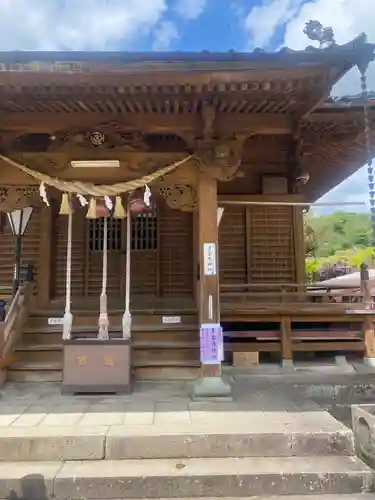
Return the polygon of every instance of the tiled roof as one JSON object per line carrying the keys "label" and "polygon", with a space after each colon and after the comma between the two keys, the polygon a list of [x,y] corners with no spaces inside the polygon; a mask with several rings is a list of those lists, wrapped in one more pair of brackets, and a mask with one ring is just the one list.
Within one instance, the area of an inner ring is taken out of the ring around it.
{"label": "tiled roof", "polygon": [[[336,106],[338,107],[347,108],[352,106],[354,107],[358,106],[362,106],[363,102],[363,97],[361,93],[358,94],[348,95],[337,97],[332,96],[325,101],[324,105],[328,107]],[[370,102],[371,106],[375,105],[375,91],[370,90],[372,91],[368,91],[367,97]],[[374,101],[374,103],[371,102]]]}
{"label": "tiled roof", "polygon": [[342,45],[335,44],[326,48],[320,48],[308,46],[303,50],[294,50],[284,47],[275,52],[268,52],[260,48],[256,48],[251,52],[236,52],[232,50],[222,53],[206,51],[198,52],[154,52],[86,51],[68,51],[50,52],[28,51],[0,51],[0,62],[26,63],[35,61],[46,62],[70,62],[109,63],[135,64],[146,63],[224,63],[234,62],[251,63],[268,63],[284,64],[288,66],[300,63],[308,63],[340,60],[347,57],[349,63],[360,55],[370,59],[374,56],[375,45],[367,42],[366,36],[362,34],[350,42]]}

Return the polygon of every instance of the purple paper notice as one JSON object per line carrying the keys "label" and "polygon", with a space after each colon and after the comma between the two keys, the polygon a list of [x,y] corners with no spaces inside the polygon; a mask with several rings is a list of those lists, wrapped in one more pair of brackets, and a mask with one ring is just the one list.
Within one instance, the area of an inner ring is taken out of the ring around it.
{"label": "purple paper notice", "polygon": [[222,327],[217,324],[202,324],[200,330],[200,358],[202,364],[220,364],[223,360],[224,356],[223,335]]}

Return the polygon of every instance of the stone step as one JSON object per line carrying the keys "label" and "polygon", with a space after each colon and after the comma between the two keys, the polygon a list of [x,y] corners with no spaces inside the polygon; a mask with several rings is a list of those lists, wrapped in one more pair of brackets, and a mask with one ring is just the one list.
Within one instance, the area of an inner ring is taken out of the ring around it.
{"label": "stone step", "polygon": [[[159,380],[194,380],[200,377],[200,363],[198,358],[194,359],[189,359],[185,360],[177,359],[166,359],[154,360],[146,359],[133,362],[133,368],[134,378],[137,380],[148,380],[152,381]],[[20,383],[41,382],[62,382],[62,361],[52,360],[48,356],[48,360],[36,361],[20,360],[10,365],[7,371],[7,381]],[[57,350],[55,354],[61,354]]]}
{"label": "stone step", "polygon": [[[229,430],[227,424],[197,424],[180,422],[173,425],[163,425],[162,413],[158,417],[162,422],[157,425],[136,425],[129,423],[132,413],[127,420],[120,410],[116,413],[105,413],[105,408],[96,407],[94,411],[80,417],[79,413],[83,409],[71,404],[70,409],[62,408],[55,413],[50,413],[43,423],[43,415],[39,415],[41,409],[35,408],[40,425],[33,427],[24,427],[25,420],[34,418],[32,411],[22,416],[17,424],[17,416],[7,415],[7,424],[13,424],[0,430],[0,461],[26,461],[105,460],[183,458],[280,457],[298,456],[302,457],[329,456],[349,456],[353,454],[352,432],[344,427],[338,432],[287,432],[271,433],[264,430],[251,430],[254,425],[237,423],[235,429]],[[126,425],[109,425],[110,422],[116,423],[122,419]],[[70,421],[79,422],[74,425],[66,425]]]}
{"label": "stone step", "polygon": [[21,361],[10,365],[7,371],[7,381],[12,382],[61,382],[62,378],[62,363],[54,361],[37,362],[25,361]]}
{"label": "stone step", "polygon": [[170,498],[268,496],[275,495],[350,494],[367,493],[373,491],[373,472],[359,460],[353,457],[324,457],[304,458],[299,457],[285,458],[241,458],[165,460],[149,460],[44,462],[38,463],[22,462],[16,463],[10,462],[0,463],[0,498],[11,498],[15,493],[25,498],[46,498],[78,500],[84,499],[129,499],[146,498],[151,499]]}

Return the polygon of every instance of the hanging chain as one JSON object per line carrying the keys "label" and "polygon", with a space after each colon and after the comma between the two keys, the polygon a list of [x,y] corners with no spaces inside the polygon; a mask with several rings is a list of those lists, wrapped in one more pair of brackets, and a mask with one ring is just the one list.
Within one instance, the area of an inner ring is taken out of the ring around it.
{"label": "hanging chain", "polygon": [[366,71],[361,71],[361,85],[363,105],[364,135],[365,134],[366,159],[367,167],[368,187],[371,216],[372,239],[371,246],[375,247],[375,209],[374,170],[372,166],[372,158],[371,135],[371,130],[369,113],[368,106],[368,95],[367,84]]}

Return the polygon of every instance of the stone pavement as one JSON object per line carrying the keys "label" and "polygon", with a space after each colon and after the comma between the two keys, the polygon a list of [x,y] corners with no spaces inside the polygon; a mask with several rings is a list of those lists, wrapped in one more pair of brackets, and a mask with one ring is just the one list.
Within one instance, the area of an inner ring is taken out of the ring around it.
{"label": "stone pavement", "polygon": [[354,456],[352,432],[298,387],[275,380],[238,378],[233,377],[233,402],[205,403],[190,401],[191,384],[182,382],[145,382],[135,384],[134,394],[113,396],[61,396],[59,384],[41,384],[7,385],[0,390],[0,498],[24,498],[36,500],[155,498],[231,497],[285,494],[356,493],[373,491],[373,472]]}
{"label": "stone pavement", "polygon": [[272,420],[272,426],[282,429],[298,422],[310,423],[315,428],[320,428],[332,420],[326,412],[309,398],[302,395],[298,389],[287,386],[280,387],[271,383],[255,388],[253,384],[249,385],[244,381],[233,384],[234,402],[195,402],[190,399],[191,388],[188,382],[140,382],[135,384],[134,393],[127,395],[81,395],[69,396],[61,394],[59,385],[50,383],[36,384],[9,384],[0,389],[0,434],[6,428],[44,428],[56,426],[146,426],[162,427],[172,425],[197,425],[212,424],[213,421],[228,424],[229,431],[235,421],[251,421],[254,427],[267,427]]}

